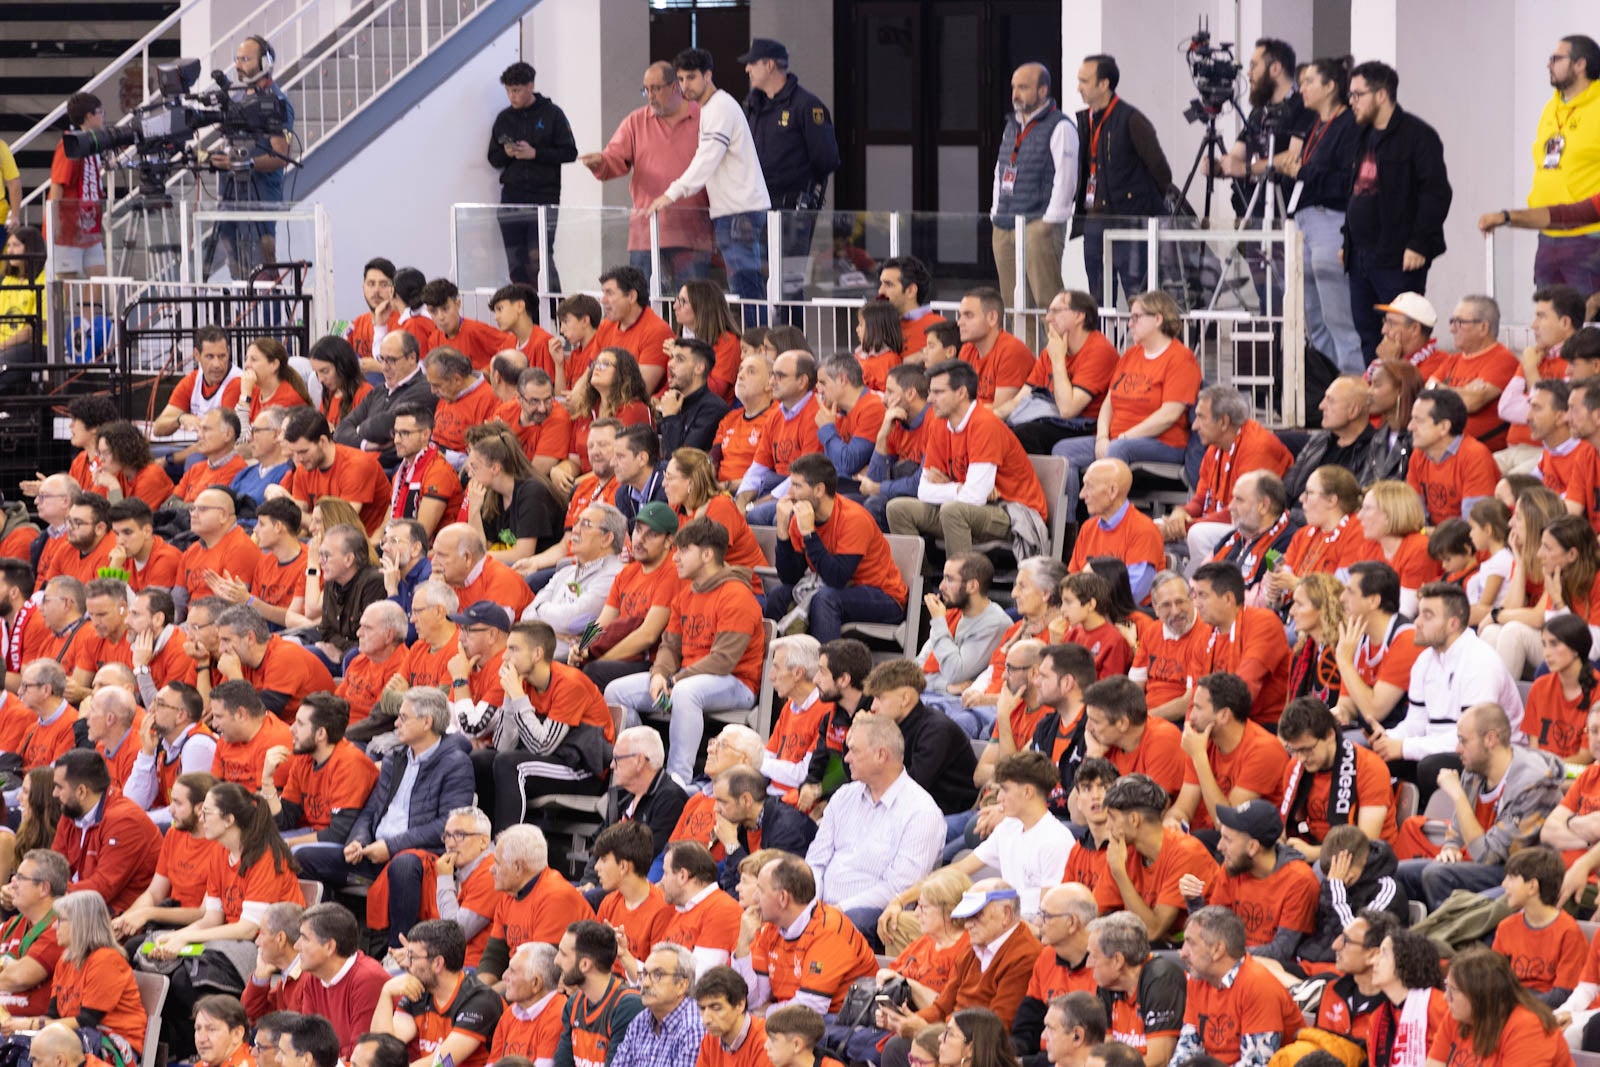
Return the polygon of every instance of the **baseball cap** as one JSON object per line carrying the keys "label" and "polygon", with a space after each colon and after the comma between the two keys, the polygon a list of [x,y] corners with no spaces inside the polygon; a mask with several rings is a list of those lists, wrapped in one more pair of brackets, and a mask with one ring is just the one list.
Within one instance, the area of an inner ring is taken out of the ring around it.
{"label": "baseball cap", "polygon": [[511,616],[505,608],[491,601],[481,600],[470,604],[465,610],[448,616],[450,621],[462,626],[475,625],[488,625],[504,632],[509,632],[512,625]]}
{"label": "baseball cap", "polygon": [[667,504],[659,501],[653,501],[647,503],[640,508],[635,521],[658,533],[671,536],[676,533],[679,527],[677,516]]}
{"label": "baseball cap", "polygon": [[1272,848],[1283,834],[1283,824],[1275,805],[1262,800],[1251,800],[1237,806],[1218,805],[1217,810],[1217,820],[1221,825],[1252,837],[1265,847]]}
{"label": "baseball cap", "polygon": [[966,891],[951,913],[952,918],[963,919],[973,917],[990,903],[1003,900],[1020,900],[1019,892],[1014,889],[996,889],[987,891]]}
{"label": "baseball cap", "polygon": [[1388,303],[1375,305],[1376,310],[1400,314],[1431,329],[1437,324],[1438,316],[1432,304],[1421,294],[1408,291],[1399,294]]}
{"label": "baseball cap", "polygon": [[789,56],[786,46],[774,39],[754,38],[748,52],[738,57],[738,63],[745,64],[770,58],[787,64]]}

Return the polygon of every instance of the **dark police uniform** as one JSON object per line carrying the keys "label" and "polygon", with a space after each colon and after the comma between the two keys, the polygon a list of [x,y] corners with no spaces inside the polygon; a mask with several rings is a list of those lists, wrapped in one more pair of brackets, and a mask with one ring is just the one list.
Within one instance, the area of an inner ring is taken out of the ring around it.
{"label": "dark police uniform", "polygon": [[[743,105],[774,210],[808,212],[784,220],[783,250],[785,259],[808,257],[816,218],[812,213],[821,209],[830,175],[840,168],[841,160],[830,111],[815,94],[803,88],[791,71],[781,89],[773,97],[752,88]],[[742,64],[764,59],[788,60],[788,51],[780,42],[755,38],[749,52],[739,58]],[[786,269],[784,299],[803,299],[803,285],[790,283]]]}

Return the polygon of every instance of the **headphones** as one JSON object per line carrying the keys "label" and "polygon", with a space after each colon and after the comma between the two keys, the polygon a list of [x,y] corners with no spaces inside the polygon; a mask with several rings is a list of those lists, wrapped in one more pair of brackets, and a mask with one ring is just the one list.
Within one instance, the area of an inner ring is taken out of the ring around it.
{"label": "headphones", "polygon": [[259,35],[251,35],[246,39],[257,43],[260,53],[260,73],[257,78],[269,76],[272,72],[275,62],[275,51],[265,38]]}

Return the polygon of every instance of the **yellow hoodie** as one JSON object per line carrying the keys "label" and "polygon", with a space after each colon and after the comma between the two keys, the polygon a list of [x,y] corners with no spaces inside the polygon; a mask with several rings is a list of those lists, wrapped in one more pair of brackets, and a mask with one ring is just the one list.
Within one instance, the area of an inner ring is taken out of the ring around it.
{"label": "yellow hoodie", "polygon": [[[1600,80],[1592,83],[1569,103],[1563,101],[1559,91],[1555,91],[1541,114],[1532,148],[1534,171],[1528,202],[1530,208],[1578,202],[1600,192]],[[1556,167],[1546,168],[1546,144],[1557,135],[1566,140]],[[1600,222],[1576,230],[1544,231],[1554,236],[1571,236],[1600,232]]]}

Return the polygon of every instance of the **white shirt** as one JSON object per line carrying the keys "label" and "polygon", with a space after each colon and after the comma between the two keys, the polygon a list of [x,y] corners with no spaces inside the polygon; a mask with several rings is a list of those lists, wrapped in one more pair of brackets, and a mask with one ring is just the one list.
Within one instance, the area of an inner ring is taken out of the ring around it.
{"label": "white shirt", "polygon": [[684,172],[667,187],[666,195],[676,202],[705,188],[710,203],[710,217],[714,219],[745,212],[770,210],[771,202],[747,120],[740,105],[725,91],[718,89],[700,108],[699,143],[694,157]]}
{"label": "white shirt", "polygon": [[1005,818],[973,852],[985,866],[998,869],[1003,880],[1019,892],[1022,916],[1037,915],[1043,890],[1060,884],[1065,865],[1076,840],[1061,822],[1047,811],[1031,828],[1024,829],[1021,819]]}
{"label": "white shirt", "polygon": [[1437,649],[1425,649],[1414,664],[1410,679],[1409,706],[1405,719],[1388,734],[1402,740],[1402,758],[1417,761],[1427,756],[1453,751],[1456,744],[1456,726],[1463,711],[1479,703],[1496,703],[1508,714],[1514,733],[1513,742],[1521,741],[1520,725],[1524,710],[1520,692],[1497,653],[1472,631],[1467,629],[1442,655]]}
{"label": "white shirt", "polygon": [[[866,907],[883,909],[889,901],[924,878],[938,865],[947,831],[943,815],[934,799],[903,770],[876,802],[864,782],[850,782],[835,793],[825,811],[815,837],[805,857],[816,878],[819,899],[842,910]],[[1057,881],[1065,863],[1056,866]]]}

